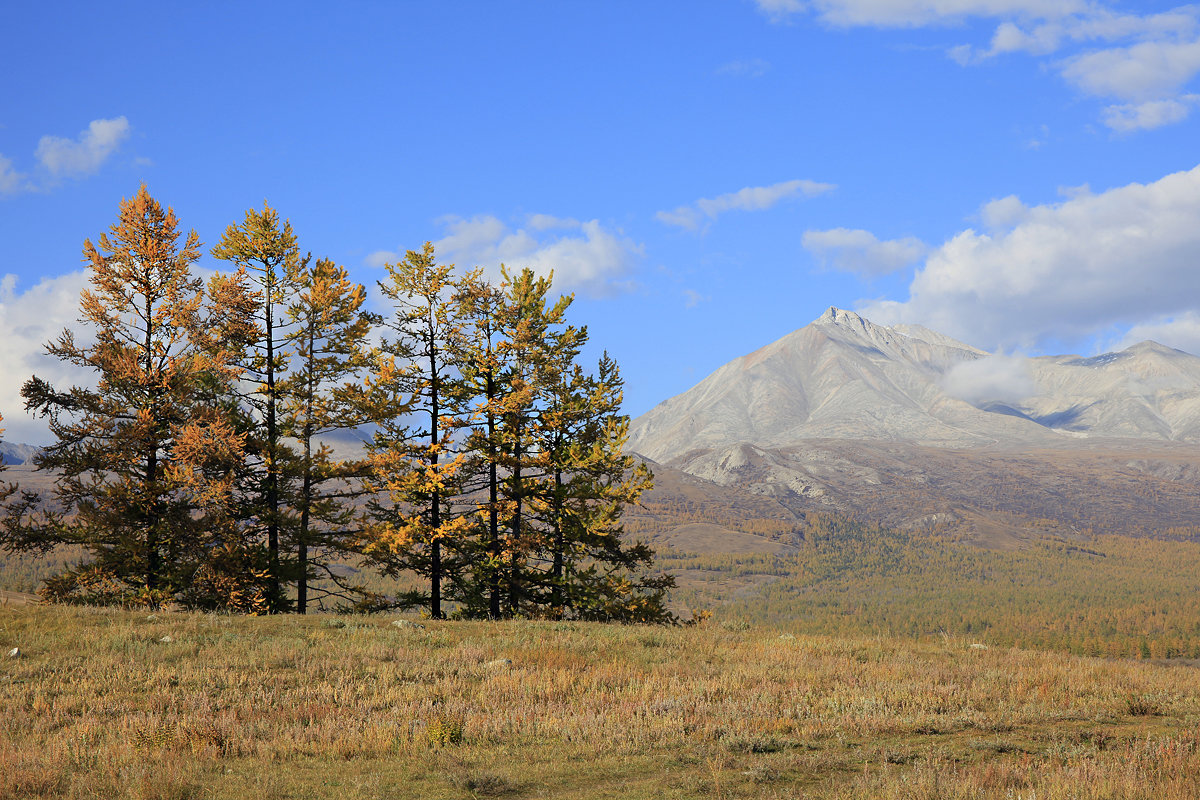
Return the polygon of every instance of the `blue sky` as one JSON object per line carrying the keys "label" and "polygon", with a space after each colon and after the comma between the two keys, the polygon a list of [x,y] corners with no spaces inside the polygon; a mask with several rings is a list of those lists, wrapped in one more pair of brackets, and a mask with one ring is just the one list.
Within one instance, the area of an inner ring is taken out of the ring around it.
{"label": "blue sky", "polygon": [[1200,353],[1200,7],[1059,0],[748,0],[649,2],[568,2],[115,4],[10,4],[3,14],[5,76],[0,89],[0,401],[9,440],[37,442],[45,437],[21,409],[17,389],[34,372],[61,383],[81,379],[37,354],[41,345],[75,317],[83,240],[103,232],[141,181],[210,247],[228,224],[265,199],[292,220],[304,249],[339,261],[370,286],[389,257],[432,239],[445,259],[462,265],[554,267],[559,288],[577,295],[573,315],[623,366],[627,411],[636,415],[688,388],[720,365],[808,323],[830,305],[859,310],[876,322],[918,322],[983,348],[1025,353],[1094,352],[1149,337]]}

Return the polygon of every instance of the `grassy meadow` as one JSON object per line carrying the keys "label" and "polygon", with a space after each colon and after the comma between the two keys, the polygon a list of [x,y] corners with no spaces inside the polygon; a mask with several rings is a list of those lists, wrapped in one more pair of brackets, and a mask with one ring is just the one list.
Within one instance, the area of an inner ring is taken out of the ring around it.
{"label": "grassy meadow", "polygon": [[933,640],[945,634],[968,637],[995,646],[1058,651],[1095,656],[1200,660],[1200,540],[1094,535],[1069,537],[1028,531],[1009,547],[985,547],[961,535],[895,530],[835,517],[821,517],[804,531],[804,539],[784,552],[710,553],[660,549],[657,564],[676,575],[680,588],[672,595],[683,608],[712,608],[720,617],[782,628],[790,633],[842,636],[880,635]]}
{"label": "grassy meadow", "polygon": [[3,605],[0,619],[0,798],[368,798],[576,797],[581,798],[1023,798],[1148,798],[1178,800],[1200,797],[1200,675],[1191,667],[981,646],[971,639],[800,636],[733,623],[671,628],[544,622],[410,622],[394,625],[395,617],[328,616],[251,618],[188,613]]}

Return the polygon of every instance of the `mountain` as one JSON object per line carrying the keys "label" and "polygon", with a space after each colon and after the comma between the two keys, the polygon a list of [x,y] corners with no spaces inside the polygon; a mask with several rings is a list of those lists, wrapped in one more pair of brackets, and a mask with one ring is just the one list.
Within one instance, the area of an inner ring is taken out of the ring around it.
{"label": "mountain", "polygon": [[[656,463],[659,474],[683,474],[700,487],[769,499],[798,521],[811,511],[846,513],[890,526],[956,529],[989,544],[1019,542],[1028,530],[1156,535],[1168,530],[1200,532],[1200,452],[1200,358],[1150,341],[1098,357],[1050,356],[1027,359],[989,353],[919,326],[879,326],[851,312],[832,308],[813,323],[724,366],[685,393],[665,401],[632,422],[629,449]],[[667,508],[703,507],[702,501],[649,498],[660,517],[645,527],[655,538],[670,537],[673,523]]]}
{"label": "mountain", "polygon": [[1162,441],[1195,441],[1200,438],[1200,358],[1149,341],[1098,357],[1059,356],[1019,359],[991,354],[919,326],[879,326],[852,312],[831,308],[816,321],[755,352],[726,364],[692,389],[661,404],[632,422],[629,449],[659,461],[670,461],[698,449],[726,448],[746,444],[770,448],[788,447],[810,439],[851,439],[905,442],[932,447],[966,448],[999,445],[1050,444],[1077,437],[1110,437]]}
{"label": "mountain", "polygon": [[16,443],[0,442],[0,463],[7,465],[21,465],[30,463],[35,455],[39,452],[40,448],[32,445]]}

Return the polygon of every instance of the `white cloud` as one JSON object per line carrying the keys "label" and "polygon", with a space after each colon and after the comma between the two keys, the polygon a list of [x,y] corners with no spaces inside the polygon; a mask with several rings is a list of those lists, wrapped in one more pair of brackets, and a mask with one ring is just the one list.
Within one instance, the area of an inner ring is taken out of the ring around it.
{"label": "white cloud", "polygon": [[25,176],[14,169],[12,161],[0,154],[0,194],[12,194],[21,190],[22,186],[22,182]]}
{"label": "white cloud", "polygon": [[1090,184],[1085,182],[1084,184],[1073,186],[1059,186],[1057,190],[1058,194],[1063,197],[1069,199],[1076,199],[1082,197],[1088,196],[1092,194]]}
{"label": "white cloud", "polygon": [[823,265],[839,270],[866,276],[887,274],[914,263],[924,255],[928,248],[920,240],[913,237],[882,241],[866,230],[838,228],[824,231],[809,230],[803,236],[802,245],[819,259]]}
{"label": "white cloud", "polygon": [[692,308],[703,302],[711,301],[711,297],[703,295],[697,291],[692,289],[684,289],[683,293],[685,300],[685,308]]}
{"label": "white cloud", "polygon": [[1200,355],[1200,312],[1191,310],[1171,317],[1161,317],[1132,326],[1115,347],[1124,348],[1143,341],[1150,340],[1194,354]]}
{"label": "white cloud", "polygon": [[964,66],[1020,51],[1039,57],[1061,52],[1061,57],[1050,65],[1062,78],[1086,95],[1122,102],[1104,109],[1105,124],[1120,132],[1149,129],[1185,119],[1191,104],[1183,90],[1200,72],[1200,6],[1189,5],[1158,13],[1121,13],[1096,0],[814,0],[810,3],[756,0],[761,11],[776,22],[809,10],[822,21],[834,27],[924,27],[959,23],[969,18],[994,20],[996,25],[987,46],[958,43],[946,47],[947,56]]}
{"label": "white cloud", "polygon": [[976,404],[992,401],[997,402],[1015,403],[1037,394],[1037,387],[1029,369],[1028,359],[1022,357],[996,354],[974,360],[961,362],[952,366],[942,377],[941,384],[944,391],[951,396]]}
{"label": "white cloud", "polygon": [[740,190],[710,198],[702,198],[689,206],[681,206],[672,211],[661,211],[656,214],[656,219],[665,224],[696,230],[706,221],[714,220],[720,215],[731,210],[759,211],[769,209],[784,199],[800,195],[811,197],[833,190],[836,185],[801,179],[797,179],[760,187],[746,187]]}
{"label": "white cloud", "polygon": [[791,15],[804,11],[806,6],[802,0],[755,0],[757,7],[774,22],[783,22]]}
{"label": "white cloud", "polygon": [[[439,261],[452,262],[461,268],[482,267],[491,279],[498,280],[501,263],[516,271],[529,266],[539,275],[554,274],[554,284],[557,291],[581,289],[597,296],[628,288],[627,276],[642,255],[642,247],[617,232],[607,229],[597,220],[583,221],[540,214],[529,216],[525,227],[513,228],[494,216],[482,215],[469,218],[451,216],[441,219],[447,233],[434,243]],[[378,251],[368,256],[368,263],[397,260],[398,254],[388,251]]]}
{"label": "white cloud", "polygon": [[990,229],[1010,228],[1025,218],[1028,213],[1028,209],[1015,194],[1006,197],[990,201],[981,208],[980,216],[985,225]]}
{"label": "white cloud", "polygon": [[1200,70],[1200,39],[1184,42],[1153,41],[1141,42],[1131,46],[1110,48],[1072,58],[1065,63],[1062,73],[1065,78],[1090,94],[1141,102],[1164,97],[1174,93]]}
{"label": "white cloud", "polygon": [[665,224],[684,228],[690,230],[697,230],[701,225],[703,217],[699,210],[690,206],[682,206],[672,211],[660,211],[656,213],[655,218]]}
{"label": "white cloud", "polygon": [[1086,11],[1068,16],[1050,15],[1041,18],[1049,21],[1020,26],[1011,21],[1000,22],[993,35],[990,49],[978,55],[984,58],[1001,54],[1022,51],[1037,55],[1048,54],[1069,43],[1100,42],[1112,42],[1131,39],[1164,42],[1174,42],[1194,31],[1200,22],[1195,10],[1185,7],[1171,11],[1141,16],[1134,14],[1119,14],[1093,4]]}
{"label": "white cloud", "polygon": [[1187,94],[1174,99],[1150,101],[1138,104],[1125,104],[1108,106],[1104,112],[1104,122],[1110,128],[1121,133],[1152,129],[1179,122],[1187,117],[1192,107],[1200,103],[1200,94]]}
{"label": "white cloud", "polygon": [[403,257],[399,252],[385,250],[378,250],[368,254],[364,259],[364,263],[371,267],[380,268],[389,263],[394,263]]}
{"label": "white cloud", "polygon": [[93,174],[129,135],[130,126],[125,116],[112,119],[95,119],[75,140],[49,135],[42,137],[37,147],[36,156],[45,168],[54,176]]}
{"label": "white cloud", "polygon": [[45,344],[54,339],[67,327],[76,328],[80,293],[86,284],[86,273],[81,270],[54,278],[45,278],[25,291],[18,291],[15,276],[10,274],[0,280],[0,414],[4,416],[5,438],[9,442],[48,443],[48,433],[44,423],[25,412],[19,389],[35,373],[60,389],[75,384],[87,384],[88,376],[45,354]]}
{"label": "white cloud", "polygon": [[[831,25],[844,26],[914,27],[955,22],[971,17],[998,17],[1013,16],[1043,19],[1060,17],[1085,11],[1089,5],[1083,0],[815,0],[812,4],[821,19]],[[763,9],[763,1],[759,0],[759,6]]]}
{"label": "white cloud", "polygon": [[879,323],[917,322],[982,347],[1031,346],[1050,338],[1072,339],[1162,316],[1182,314],[1195,306],[1200,287],[1200,166],[1144,185],[1136,183],[1099,193],[1081,193],[1060,203],[1031,207],[1011,229],[987,234],[965,229],[933,252],[911,282],[908,301],[869,303],[861,311]]}
{"label": "white cloud", "polygon": [[527,222],[528,226],[536,231],[541,231],[557,229],[565,229],[578,228],[581,222],[573,218],[561,218],[550,215],[536,213],[529,215]]}

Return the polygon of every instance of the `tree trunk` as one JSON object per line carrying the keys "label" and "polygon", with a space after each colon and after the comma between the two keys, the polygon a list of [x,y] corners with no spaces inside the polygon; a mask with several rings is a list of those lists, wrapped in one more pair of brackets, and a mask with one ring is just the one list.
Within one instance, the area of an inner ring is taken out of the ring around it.
{"label": "tree trunk", "polygon": [[267,460],[266,481],[266,491],[270,605],[273,613],[282,611],[279,544],[279,505],[277,471],[278,467],[278,439],[276,410],[272,296],[274,287],[272,273],[268,270],[265,290],[266,331],[266,371],[267,395],[266,422],[267,429],[266,456]]}
{"label": "tree trunk", "polygon": [[[442,568],[440,542],[440,491],[435,488],[432,494],[432,502],[430,520],[434,538],[430,549],[431,561],[430,572],[431,586],[430,613],[432,619],[444,619],[441,604],[441,574]],[[439,393],[440,389],[437,364],[437,349],[432,343],[431,337],[430,357],[431,376],[430,391],[431,395],[430,464],[435,474],[439,461],[437,447],[439,443]]]}
{"label": "tree trunk", "polygon": [[497,459],[498,455],[495,440],[495,417],[492,411],[492,404],[496,390],[493,374],[489,368],[486,384],[486,399],[489,407],[486,415],[487,431],[487,455],[489,463],[489,554],[492,558],[493,567],[489,575],[489,615],[493,620],[501,617],[501,591],[499,566],[501,554],[498,513],[498,480]]}
{"label": "tree trunk", "polygon": [[303,430],[303,472],[301,501],[301,514],[297,536],[297,614],[306,615],[307,603],[307,547],[312,497],[312,461],[311,446],[313,434],[312,414],[315,391],[313,372],[315,333],[310,320],[308,332],[308,361],[305,402],[305,422]]}
{"label": "tree trunk", "polygon": [[[159,554],[159,514],[157,506],[157,430],[152,430],[145,449],[146,469],[144,486],[147,522],[146,541],[146,569],[145,582],[147,589],[153,590],[158,588],[161,569]],[[146,329],[144,346],[146,359],[145,376],[147,383],[147,399],[151,407],[152,423],[156,428],[160,424],[155,385],[151,377],[153,373],[153,326],[152,322],[153,308],[151,298],[147,295],[145,303],[145,317]]]}
{"label": "tree trunk", "polygon": [[562,527],[562,471],[556,468],[554,472],[555,484],[555,492],[551,510],[553,530],[553,562],[551,574],[552,581],[551,600],[551,612],[555,618],[561,619],[564,615],[563,603],[564,593],[562,584],[564,555],[564,539]]}

